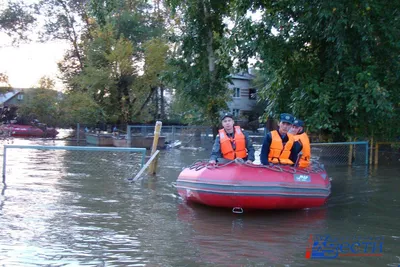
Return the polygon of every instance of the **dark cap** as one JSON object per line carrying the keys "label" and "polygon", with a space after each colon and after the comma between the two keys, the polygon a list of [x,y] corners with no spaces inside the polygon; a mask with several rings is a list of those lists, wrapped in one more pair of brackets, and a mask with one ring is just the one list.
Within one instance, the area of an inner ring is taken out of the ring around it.
{"label": "dark cap", "polygon": [[293,115],[286,113],[282,113],[280,116],[280,121],[283,122],[284,122],[288,123],[293,124],[294,117],[293,116]]}
{"label": "dark cap", "polygon": [[293,125],[299,127],[303,127],[304,126],[304,122],[301,120],[296,118],[293,123]]}
{"label": "dark cap", "polygon": [[233,114],[229,113],[225,113],[221,115],[220,119],[221,121],[225,119],[227,117],[231,118],[232,120],[233,118]]}

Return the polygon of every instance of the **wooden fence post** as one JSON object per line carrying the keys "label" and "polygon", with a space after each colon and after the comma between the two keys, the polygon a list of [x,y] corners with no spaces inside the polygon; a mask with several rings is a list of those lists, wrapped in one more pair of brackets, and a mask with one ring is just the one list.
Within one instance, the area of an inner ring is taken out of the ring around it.
{"label": "wooden fence post", "polygon": [[375,159],[374,164],[377,165],[378,165],[379,151],[379,142],[376,142],[375,145]]}
{"label": "wooden fence post", "polygon": [[[162,124],[162,122],[161,121],[157,121],[155,127],[153,143],[150,157],[151,156],[156,152],[158,144],[158,140],[160,135]],[[151,163],[149,167],[149,172],[147,173],[154,175],[156,172],[157,162],[157,158],[151,162]]]}

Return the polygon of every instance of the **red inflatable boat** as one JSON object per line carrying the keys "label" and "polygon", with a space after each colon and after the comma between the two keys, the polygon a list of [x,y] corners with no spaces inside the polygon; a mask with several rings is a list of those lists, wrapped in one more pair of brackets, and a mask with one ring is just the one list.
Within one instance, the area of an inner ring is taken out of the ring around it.
{"label": "red inflatable boat", "polygon": [[232,162],[224,165],[219,165],[212,167],[206,162],[198,162],[187,168],[182,171],[179,176],[176,184],[178,192],[183,199],[189,202],[195,202],[211,206],[220,207],[233,208],[233,212],[241,212],[245,209],[298,209],[316,207],[323,205],[330,194],[330,190],[331,186],[329,177],[323,167],[315,165],[308,169],[300,169],[288,166],[274,166],[252,165]]}
{"label": "red inflatable boat", "polygon": [[48,127],[44,127],[43,129],[35,126],[28,125],[10,124],[5,124],[7,125],[2,125],[1,124],[0,129],[3,133],[3,135],[6,135],[16,137],[54,137],[59,133],[56,129]]}

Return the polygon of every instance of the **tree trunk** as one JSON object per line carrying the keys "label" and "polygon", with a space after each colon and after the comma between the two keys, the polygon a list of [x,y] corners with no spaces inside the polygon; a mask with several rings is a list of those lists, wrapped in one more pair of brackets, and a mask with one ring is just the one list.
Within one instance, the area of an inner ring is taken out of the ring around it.
{"label": "tree trunk", "polygon": [[160,88],[157,85],[154,97],[155,107],[154,115],[154,119],[155,121],[159,119],[159,91]]}
{"label": "tree trunk", "polygon": [[58,0],[58,2],[62,7],[65,13],[65,16],[67,19],[68,26],[66,28],[67,33],[72,44],[74,49],[74,53],[76,57],[78,60],[80,67],[81,70],[83,70],[83,61],[78,47],[78,43],[79,41],[78,36],[74,27],[73,19],[71,19],[69,10],[66,3],[62,0]]}
{"label": "tree trunk", "polygon": [[[140,115],[144,108],[148,103],[153,95],[156,91],[157,88],[155,87],[151,87],[150,91],[146,99],[142,105],[141,106],[139,110],[134,114],[133,113],[133,117],[138,117]],[[134,99],[132,105],[133,105],[134,101],[135,103],[137,99]]]}
{"label": "tree trunk", "polygon": [[203,1],[204,5],[203,6],[204,10],[205,20],[207,26],[207,46],[206,46],[208,57],[209,72],[211,76],[210,75],[212,82],[213,82],[215,78],[214,74],[215,68],[215,56],[213,48],[213,36],[212,25],[210,15],[209,7],[207,6],[208,2],[209,1]]}
{"label": "tree trunk", "polygon": [[[216,85],[216,60],[215,53],[213,45],[213,28],[211,14],[210,9],[211,9],[209,0],[203,0],[203,6],[205,21],[205,25],[207,25],[207,34],[206,47],[208,62],[208,66],[209,78],[210,78],[208,86],[209,95],[212,96],[215,90],[214,89]],[[215,117],[218,116],[217,112],[220,108],[214,106],[209,109],[206,116],[210,122],[214,121]]]}
{"label": "tree trunk", "polygon": [[166,116],[165,115],[165,105],[164,92],[164,88],[161,84],[160,89],[160,101],[161,105],[160,109],[161,115],[161,120],[164,120]]}
{"label": "tree trunk", "polygon": [[215,139],[218,133],[218,129],[219,131],[218,126],[212,126],[212,129],[213,139]]}

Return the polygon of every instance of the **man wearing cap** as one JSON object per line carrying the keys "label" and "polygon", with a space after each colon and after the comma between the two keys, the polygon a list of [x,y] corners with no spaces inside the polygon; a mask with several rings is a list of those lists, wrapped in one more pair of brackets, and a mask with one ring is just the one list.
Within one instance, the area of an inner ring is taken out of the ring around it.
{"label": "man wearing cap", "polygon": [[219,130],[219,133],[215,140],[210,158],[209,163],[214,164],[218,161],[218,158],[222,158],[228,160],[233,160],[237,158],[242,158],[248,163],[252,163],[256,157],[254,155],[255,151],[250,139],[247,133],[243,132],[240,126],[234,126],[233,114],[226,113],[221,116],[221,120],[223,128]]}
{"label": "man wearing cap", "polygon": [[278,125],[279,126],[278,130],[274,130],[270,132],[265,136],[261,150],[260,156],[260,160],[263,165],[267,165],[270,163],[278,164],[293,165],[296,160],[297,156],[296,151],[300,151],[295,148],[295,144],[294,136],[288,132],[292,126],[294,118],[291,114],[284,113],[280,115],[280,121]]}
{"label": "man wearing cap", "polygon": [[311,155],[311,151],[310,142],[308,136],[304,130],[304,122],[301,120],[296,118],[293,123],[292,127],[289,132],[290,133],[294,135],[295,142],[299,144],[299,146],[298,150],[302,154],[299,154],[300,158],[298,161],[298,166],[302,168],[307,168],[310,164]]}

